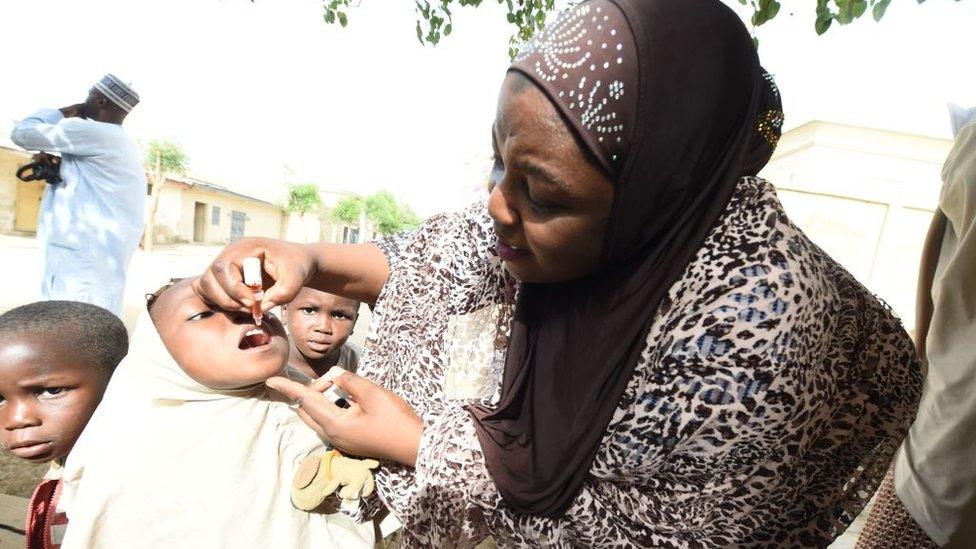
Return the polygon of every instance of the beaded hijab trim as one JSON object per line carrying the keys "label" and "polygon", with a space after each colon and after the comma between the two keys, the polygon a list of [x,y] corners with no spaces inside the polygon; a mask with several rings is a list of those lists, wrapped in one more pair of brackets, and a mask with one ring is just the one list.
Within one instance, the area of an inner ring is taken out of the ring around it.
{"label": "beaded hijab trim", "polygon": [[636,78],[636,53],[631,32],[624,16],[615,5],[605,0],[595,0],[562,12],[557,19],[524,46],[513,62],[512,68],[526,74],[545,91],[575,127],[601,164],[612,173],[616,173],[630,145],[628,122],[635,118],[637,96],[636,83],[628,80]]}

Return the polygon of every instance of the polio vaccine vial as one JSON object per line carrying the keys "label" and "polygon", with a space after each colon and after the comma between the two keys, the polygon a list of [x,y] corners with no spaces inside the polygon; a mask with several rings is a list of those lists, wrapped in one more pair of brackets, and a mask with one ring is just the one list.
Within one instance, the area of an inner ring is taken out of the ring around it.
{"label": "polio vaccine vial", "polygon": [[261,309],[261,301],[264,296],[263,288],[261,260],[257,257],[248,257],[243,260],[243,273],[244,283],[252,292],[253,299],[252,310],[252,316],[256,325],[261,326],[263,313]]}

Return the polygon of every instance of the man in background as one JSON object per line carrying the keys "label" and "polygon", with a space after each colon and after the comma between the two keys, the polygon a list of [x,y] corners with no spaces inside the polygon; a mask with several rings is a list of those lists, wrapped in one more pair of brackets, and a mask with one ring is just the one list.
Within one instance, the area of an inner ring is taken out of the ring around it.
{"label": "man in background", "polygon": [[84,102],[59,109],[41,109],[18,123],[11,135],[12,141],[25,149],[61,155],[60,174],[62,182],[48,185],[42,201],[37,233],[43,260],[42,299],[79,301],[101,306],[121,316],[126,270],[143,232],[146,181],[137,146],[122,128],[123,121],[139,100],[138,95],[126,84],[110,73],[94,84]]}

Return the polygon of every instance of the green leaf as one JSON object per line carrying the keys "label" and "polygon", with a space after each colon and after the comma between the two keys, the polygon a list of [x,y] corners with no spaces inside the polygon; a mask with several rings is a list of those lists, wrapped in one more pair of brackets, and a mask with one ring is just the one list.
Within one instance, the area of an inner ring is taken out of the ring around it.
{"label": "green leaf", "polygon": [[816,13],[817,17],[815,25],[815,29],[818,35],[824,34],[831,26],[834,16],[828,6],[829,0],[818,0],[817,2]]}
{"label": "green leaf", "polygon": [[335,21],[335,12],[331,10],[329,10],[324,14],[324,18],[327,23],[332,25]]}
{"label": "green leaf", "polygon": [[759,26],[774,18],[778,13],[780,9],[780,3],[776,0],[760,0],[759,2],[757,11],[753,14],[752,22],[754,26]]}
{"label": "green leaf", "polygon": [[758,37],[754,36],[752,38],[752,43],[753,41],[754,48],[758,50],[759,46],[759,41]]}
{"label": "green leaf", "polygon": [[833,19],[833,15],[828,15],[824,17],[818,16],[815,25],[815,29],[818,35],[823,35],[830,27],[832,23]]}
{"label": "green leaf", "polygon": [[864,14],[868,6],[866,0],[834,0],[838,7],[838,11],[835,17],[838,22],[843,25],[849,24]]}
{"label": "green leaf", "polygon": [[337,12],[338,19],[341,26],[341,27],[345,28],[347,26],[348,22],[346,14],[343,12]]}
{"label": "green leaf", "polygon": [[884,16],[889,5],[892,0],[878,0],[874,6],[872,11],[873,13],[873,17],[876,22],[880,22]]}
{"label": "green leaf", "polygon": [[516,19],[515,14],[514,14],[510,12],[510,13],[507,14],[507,21],[510,23],[516,23]]}
{"label": "green leaf", "polygon": [[418,41],[423,45],[424,43],[423,35],[421,25],[419,19],[416,23],[416,33]]}
{"label": "green leaf", "polygon": [[451,34],[452,30],[452,24],[448,23],[445,27],[443,32],[444,36],[448,36]]}

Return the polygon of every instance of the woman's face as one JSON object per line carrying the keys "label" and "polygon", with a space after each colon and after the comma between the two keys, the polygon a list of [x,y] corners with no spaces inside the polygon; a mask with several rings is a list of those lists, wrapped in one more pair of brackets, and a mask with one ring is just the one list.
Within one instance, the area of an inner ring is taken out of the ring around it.
{"label": "woman's face", "polygon": [[509,73],[502,87],[492,136],[495,160],[490,179],[489,211],[498,237],[497,251],[510,273],[521,281],[535,283],[555,283],[576,279],[594,272],[598,267],[614,193],[612,183],[581,148],[573,134],[556,109],[542,92],[525,77],[516,73]]}

